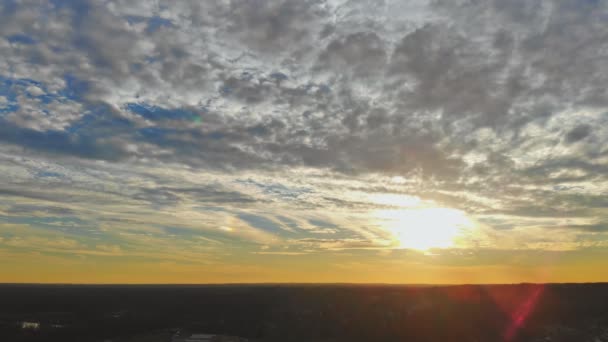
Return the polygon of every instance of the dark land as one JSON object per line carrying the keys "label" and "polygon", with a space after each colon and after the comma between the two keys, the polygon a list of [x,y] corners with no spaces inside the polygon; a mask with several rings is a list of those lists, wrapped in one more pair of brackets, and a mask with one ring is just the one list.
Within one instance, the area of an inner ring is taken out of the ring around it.
{"label": "dark land", "polygon": [[147,341],[170,342],[177,331],[236,336],[252,341],[530,341],[608,341],[608,284],[547,284],[435,286],[357,285],[227,285],[189,286],[12,285],[0,285],[0,341],[12,342],[39,341],[100,341]]}

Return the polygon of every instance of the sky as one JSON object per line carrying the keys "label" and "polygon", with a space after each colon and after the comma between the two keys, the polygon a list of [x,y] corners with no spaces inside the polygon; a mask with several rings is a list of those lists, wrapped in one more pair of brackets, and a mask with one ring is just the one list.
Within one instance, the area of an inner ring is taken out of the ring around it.
{"label": "sky", "polygon": [[69,283],[253,283],[257,282],[451,283],[585,282],[608,281],[608,2],[593,0],[213,0],[209,1],[117,0],[0,0],[0,282]]}

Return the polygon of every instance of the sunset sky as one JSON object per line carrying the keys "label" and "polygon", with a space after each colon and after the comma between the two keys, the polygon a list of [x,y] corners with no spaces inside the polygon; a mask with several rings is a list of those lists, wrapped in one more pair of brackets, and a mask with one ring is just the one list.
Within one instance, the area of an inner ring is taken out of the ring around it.
{"label": "sunset sky", "polygon": [[242,0],[178,1],[148,0],[0,0],[0,282],[117,283],[242,283],[265,282],[466,283],[569,282],[608,281],[608,2],[593,0],[532,1],[528,0]]}

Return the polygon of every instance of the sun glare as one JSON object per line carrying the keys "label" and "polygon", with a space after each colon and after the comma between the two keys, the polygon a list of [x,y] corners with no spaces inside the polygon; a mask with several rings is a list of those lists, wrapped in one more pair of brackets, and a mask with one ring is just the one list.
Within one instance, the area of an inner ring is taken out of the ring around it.
{"label": "sun glare", "polygon": [[377,212],[377,217],[382,221],[382,225],[393,233],[394,237],[398,243],[399,247],[420,250],[422,251],[434,248],[446,248],[454,246],[454,240],[464,229],[472,226],[471,220],[467,218],[466,214],[459,210],[448,208],[422,208],[418,209],[394,210],[385,210]]}

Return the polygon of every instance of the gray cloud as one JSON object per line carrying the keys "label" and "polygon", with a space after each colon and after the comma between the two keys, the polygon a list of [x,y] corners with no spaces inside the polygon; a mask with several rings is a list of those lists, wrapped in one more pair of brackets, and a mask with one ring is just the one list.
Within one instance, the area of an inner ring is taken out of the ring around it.
{"label": "gray cloud", "polygon": [[76,201],[72,198],[68,198],[60,196],[57,196],[57,194],[41,192],[30,189],[26,189],[22,188],[18,189],[5,188],[0,190],[0,194],[4,196],[13,197],[18,197],[35,199],[48,201],[69,203]]}
{"label": "gray cloud", "polygon": [[76,213],[71,209],[63,207],[49,205],[45,206],[41,205],[36,205],[16,204],[8,208],[7,211],[10,214],[30,214],[38,212],[46,214],[53,216],[60,216],[73,215]]}
{"label": "gray cloud", "polygon": [[328,11],[324,9],[324,2],[316,0],[294,1],[275,0],[267,1],[256,0],[247,2],[233,1],[229,5],[228,25],[227,32],[240,38],[242,43],[252,48],[258,52],[266,53],[279,52],[287,46],[301,50],[307,48],[307,44],[311,44],[315,37],[313,33],[316,29],[315,23],[319,23],[323,18],[329,15]]}
{"label": "gray cloud", "polygon": [[567,228],[570,228],[580,230],[587,232],[608,232],[608,223],[603,222],[603,223],[592,224],[586,225],[575,225],[573,226]]}
{"label": "gray cloud", "polygon": [[591,132],[591,127],[588,125],[583,125],[585,124],[577,126],[568,132],[567,133],[565,138],[568,143],[574,143],[579,141],[587,137]]}
{"label": "gray cloud", "polygon": [[359,32],[343,37],[338,38],[329,43],[324,51],[319,54],[319,68],[323,70],[342,70],[343,73],[349,70],[353,73],[353,77],[367,79],[375,76],[379,76],[385,66],[387,59],[384,43],[377,34],[370,32]]}

